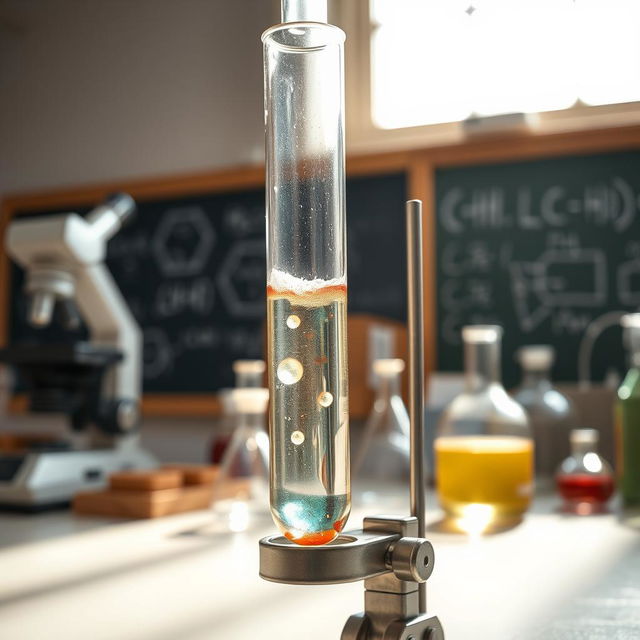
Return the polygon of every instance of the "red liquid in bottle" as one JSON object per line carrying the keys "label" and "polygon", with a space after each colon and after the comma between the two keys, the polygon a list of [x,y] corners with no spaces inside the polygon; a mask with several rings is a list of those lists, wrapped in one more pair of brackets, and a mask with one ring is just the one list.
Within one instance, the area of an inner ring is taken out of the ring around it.
{"label": "red liquid in bottle", "polygon": [[575,475],[558,475],[556,479],[558,491],[565,501],[565,506],[570,510],[574,510],[580,513],[592,512],[602,509],[614,492],[614,481],[610,475],[599,475],[577,474]]}
{"label": "red liquid in bottle", "polygon": [[215,436],[211,444],[210,451],[210,462],[214,464],[220,464],[223,458],[225,452],[232,438],[232,433],[223,433]]}

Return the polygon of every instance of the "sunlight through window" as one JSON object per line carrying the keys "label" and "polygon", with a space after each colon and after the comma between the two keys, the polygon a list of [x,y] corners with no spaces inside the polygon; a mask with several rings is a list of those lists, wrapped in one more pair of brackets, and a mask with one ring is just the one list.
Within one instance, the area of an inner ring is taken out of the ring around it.
{"label": "sunlight through window", "polygon": [[634,0],[459,0],[370,0],[372,28],[371,49],[372,115],[375,125],[387,129],[459,121],[471,116],[485,116],[519,112],[530,113],[567,109],[580,102],[589,106],[640,101],[640,1]]}

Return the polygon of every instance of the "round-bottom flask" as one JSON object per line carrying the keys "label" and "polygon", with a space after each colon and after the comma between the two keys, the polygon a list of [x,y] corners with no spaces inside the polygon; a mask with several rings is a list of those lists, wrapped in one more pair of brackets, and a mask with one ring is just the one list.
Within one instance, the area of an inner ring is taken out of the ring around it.
{"label": "round-bottom flask", "polygon": [[572,404],[568,398],[552,386],[550,374],[555,355],[553,347],[546,345],[529,345],[518,350],[517,357],[523,369],[523,378],[521,386],[514,394],[514,399],[525,408],[529,419],[535,445],[535,467],[538,486],[543,482],[547,485],[552,483],[554,474],[558,466],[570,453],[569,442],[570,431],[576,426],[576,417]]}
{"label": "round-bottom flask", "polygon": [[465,326],[462,333],[465,349],[465,391],[454,399],[445,410],[438,425],[438,434],[435,442],[436,482],[440,503],[446,514],[461,530],[478,532],[513,521],[519,520],[529,506],[533,491],[533,445],[524,409],[507,394],[500,381],[500,343],[502,328],[492,325]]}
{"label": "round-bottom flask", "polygon": [[596,452],[600,433],[593,429],[576,429],[571,432],[571,455],[562,462],[556,474],[557,489],[564,502],[564,511],[581,515],[587,515],[606,511],[606,504],[614,492],[614,480],[611,466]]}

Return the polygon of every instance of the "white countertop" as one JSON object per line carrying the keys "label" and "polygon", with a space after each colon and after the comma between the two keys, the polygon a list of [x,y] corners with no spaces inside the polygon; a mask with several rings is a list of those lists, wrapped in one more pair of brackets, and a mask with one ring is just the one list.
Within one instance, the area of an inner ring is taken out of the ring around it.
{"label": "white countertop", "polygon": [[[149,521],[118,521],[74,516],[64,511],[34,515],[2,514],[0,520],[0,638],[87,640],[326,640],[337,639],[348,616],[363,609],[363,583],[315,587],[276,585],[258,578],[258,538],[276,531],[268,523],[262,530],[230,535],[200,534],[197,530],[212,520],[207,511]],[[566,638],[621,640],[640,637],[640,607],[640,576],[633,586],[623,569],[640,564],[640,532],[621,525],[613,514],[579,519],[554,513],[555,500],[538,498],[534,509],[518,527],[497,535],[474,538],[431,530],[428,535],[435,547],[436,567],[427,587],[429,611],[439,615],[449,640],[467,640],[477,637],[489,640],[543,638],[547,640]],[[349,527],[359,528],[363,514],[375,515],[369,508],[352,514]],[[585,634],[588,629],[609,629],[605,636]],[[437,521],[437,512],[429,513],[430,521]],[[570,634],[581,625],[585,632]]]}

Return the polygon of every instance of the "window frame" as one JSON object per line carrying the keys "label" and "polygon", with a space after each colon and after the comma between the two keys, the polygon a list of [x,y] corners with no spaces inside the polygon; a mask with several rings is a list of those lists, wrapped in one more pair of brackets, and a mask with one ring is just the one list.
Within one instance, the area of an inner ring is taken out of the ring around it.
{"label": "window frame", "polygon": [[[359,153],[453,145],[469,140],[490,135],[497,137],[518,135],[513,131],[494,131],[490,133],[469,135],[465,130],[461,121],[439,124],[424,125],[393,129],[384,129],[377,126],[372,120],[371,37],[374,28],[371,21],[369,0],[342,0],[332,9],[332,18],[347,34],[345,50],[346,70],[346,121],[347,147],[350,153]],[[535,113],[533,123],[519,133],[526,136],[636,125],[640,123],[640,101],[606,105],[590,106],[578,101],[575,105],[563,110]],[[410,87],[407,87],[406,99],[410,98]]]}

